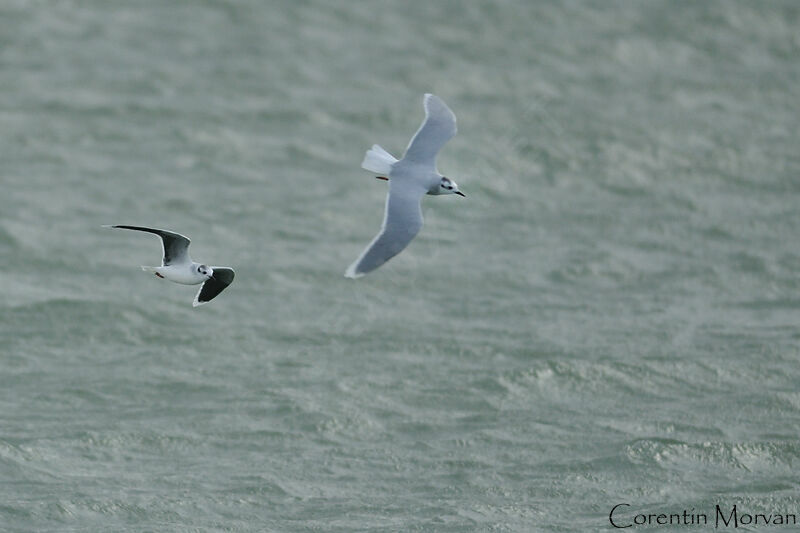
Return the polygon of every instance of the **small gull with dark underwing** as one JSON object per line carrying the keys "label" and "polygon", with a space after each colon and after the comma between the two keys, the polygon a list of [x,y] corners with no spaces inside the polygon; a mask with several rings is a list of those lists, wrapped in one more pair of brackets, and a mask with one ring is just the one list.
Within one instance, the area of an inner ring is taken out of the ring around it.
{"label": "small gull with dark underwing", "polygon": [[157,277],[186,285],[193,285],[202,284],[193,302],[195,307],[209,302],[231,284],[234,278],[234,270],[228,267],[208,266],[192,261],[188,251],[190,240],[186,237],[180,234],[160,229],[126,225],[114,225],[105,227],[125,229],[155,234],[161,238],[163,250],[162,265],[157,267],[149,266],[141,266],[142,270],[154,273]]}
{"label": "small gull with dark underwing", "polygon": [[377,178],[389,181],[389,190],[386,200],[385,214],[381,230],[356,261],[346,270],[345,277],[358,278],[379,267],[403,250],[423,227],[421,200],[425,194],[432,195],[456,194],[463,196],[455,182],[439,173],[436,167],[436,156],[445,143],[455,135],[457,130],[455,115],[439,97],[427,93],[424,98],[425,119],[407,147],[402,159],[398,160],[377,144],[368,150],[362,163],[362,168],[378,174]]}

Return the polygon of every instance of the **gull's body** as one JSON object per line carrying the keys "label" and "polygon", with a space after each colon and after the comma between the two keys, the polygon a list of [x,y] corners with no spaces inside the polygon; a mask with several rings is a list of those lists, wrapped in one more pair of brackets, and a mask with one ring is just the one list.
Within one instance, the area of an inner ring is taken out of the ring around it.
{"label": "gull's body", "polygon": [[163,278],[176,283],[187,285],[194,285],[205,282],[208,278],[207,276],[199,273],[198,269],[201,265],[193,261],[178,264],[164,265],[158,267],[146,266],[142,266],[142,270],[155,272]]}
{"label": "gull's body", "polygon": [[194,299],[193,306],[202,305],[214,298],[232,282],[234,277],[234,271],[227,267],[211,267],[192,261],[188,251],[190,240],[186,237],[180,234],[164,230],[137,226],[119,225],[105,227],[125,229],[150,233],[157,235],[161,238],[163,250],[162,266],[141,266],[144,271],[153,272],[157,277],[185,285],[192,285],[203,284]]}
{"label": "gull's body", "polygon": [[464,196],[453,181],[441,175],[436,168],[436,156],[445,143],[456,134],[456,117],[443,101],[434,95],[426,94],[424,98],[425,119],[409,144],[403,156],[399,161],[378,145],[374,145],[365,155],[362,168],[380,174],[377,178],[389,180],[389,187],[383,224],[379,233],[356,261],[347,270],[344,276],[352,278],[360,277],[377,268],[403,250],[422,228],[421,198],[426,195],[458,194]]}

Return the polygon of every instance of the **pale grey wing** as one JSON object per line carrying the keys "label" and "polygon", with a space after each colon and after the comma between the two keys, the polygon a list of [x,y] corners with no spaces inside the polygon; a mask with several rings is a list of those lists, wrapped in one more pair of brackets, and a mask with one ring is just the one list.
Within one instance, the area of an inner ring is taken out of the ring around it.
{"label": "pale grey wing", "polygon": [[194,307],[207,303],[213,299],[232,283],[235,275],[233,269],[226,267],[220,267],[212,266],[213,276],[204,282],[197,294],[193,303]]}
{"label": "pale grey wing", "polygon": [[115,225],[109,227],[146,232],[157,235],[162,239],[163,257],[162,262],[165,267],[173,263],[191,262],[188,252],[188,248],[190,244],[190,240],[186,237],[180,234],[164,230],[144,227],[125,225]]}
{"label": "pale grey wing", "polygon": [[445,143],[453,137],[457,131],[455,115],[441,99],[432,94],[426,94],[424,98],[424,105],[426,116],[422,124],[410,142],[402,159],[414,163],[428,165],[435,169],[436,156]]}
{"label": "pale grey wing", "polygon": [[421,200],[425,193],[425,189],[411,182],[392,179],[389,183],[389,192],[387,196],[384,220],[381,230],[357,260],[347,269],[345,276],[351,278],[358,278],[379,267],[404,249],[420,230],[423,224],[423,218],[421,210]]}

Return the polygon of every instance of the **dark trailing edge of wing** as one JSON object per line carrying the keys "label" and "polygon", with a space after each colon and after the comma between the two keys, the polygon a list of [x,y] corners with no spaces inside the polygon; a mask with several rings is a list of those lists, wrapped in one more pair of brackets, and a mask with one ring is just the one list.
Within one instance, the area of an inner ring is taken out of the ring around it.
{"label": "dark trailing edge of wing", "polygon": [[177,257],[188,253],[188,247],[191,241],[186,237],[177,233],[159,229],[128,225],[113,225],[112,228],[126,229],[145,232],[154,234],[160,237],[162,241],[163,255],[162,263],[166,266],[173,262]]}

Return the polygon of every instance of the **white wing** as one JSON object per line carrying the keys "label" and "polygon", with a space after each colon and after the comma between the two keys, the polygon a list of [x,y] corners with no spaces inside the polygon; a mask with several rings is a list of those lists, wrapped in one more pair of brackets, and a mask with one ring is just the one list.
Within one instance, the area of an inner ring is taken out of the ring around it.
{"label": "white wing", "polygon": [[445,143],[455,135],[457,131],[455,115],[441,99],[432,94],[426,94],[424,98],[424,105],[426,117],[422,124],[411,140],[403,157],[406,161],[429,166],[435,168],[436,156]]}
{"label": "white wing", "polygon": [[351,278],[357,278],[379,267],[404,249],[420,230],[423,224],[423,218],[421,210],[421,200],[427,190],[414,182],[403,180],[392,179],[389,183],[389,192],[387,196],[384,221],[380,232],[354,263],[347,269],[345,276]]}

